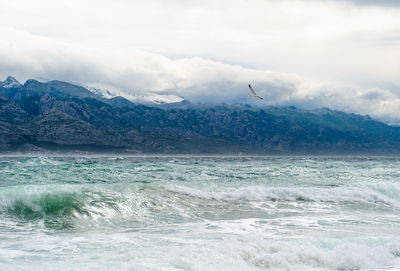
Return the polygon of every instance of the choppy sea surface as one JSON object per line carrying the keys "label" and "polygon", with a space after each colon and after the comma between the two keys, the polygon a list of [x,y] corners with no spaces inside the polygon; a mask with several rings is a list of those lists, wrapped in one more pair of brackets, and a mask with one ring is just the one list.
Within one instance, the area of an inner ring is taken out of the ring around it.
{"label": "choppy sea surface", "polygon": [[380,157],[109,157],[71,157],[0,157],[0,270],[393,270],[400,270],[400,158]]}

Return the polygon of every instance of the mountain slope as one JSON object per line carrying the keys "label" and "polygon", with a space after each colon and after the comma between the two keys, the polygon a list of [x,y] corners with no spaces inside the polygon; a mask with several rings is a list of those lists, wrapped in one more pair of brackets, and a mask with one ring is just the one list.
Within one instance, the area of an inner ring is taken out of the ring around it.
{"label": "mountain slope", "polygon": [[123,151],[149,153],[256,153],[260,154],[311,153],[316,154],[331,153],[387,153],[396,154],[400,152],[400,128],[390,126],[372,119],[368,116],[363,116],[325,109],[313,110],[302,110],[292,107],[279,108],[275,107],[255,108],[245,105],[194,105],[187,101],[155,107],[135,104],[121,97],[105,99],[80,86],[58,81],[52,81],[45,83],[30,79],[23,85],[9,77],[6,81],[0,83],[0,151],[61,149],[59,150]]}

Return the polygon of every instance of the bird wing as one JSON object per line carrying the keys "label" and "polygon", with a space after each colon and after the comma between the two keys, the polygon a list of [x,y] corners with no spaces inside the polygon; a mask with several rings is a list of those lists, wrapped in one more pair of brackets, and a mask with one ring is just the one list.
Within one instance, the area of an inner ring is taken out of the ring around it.
{"label": "bird wing", "polygon": [[250,84],[249,83],[249,87],[254,96],[257,96],[256,92],[254,91]]}

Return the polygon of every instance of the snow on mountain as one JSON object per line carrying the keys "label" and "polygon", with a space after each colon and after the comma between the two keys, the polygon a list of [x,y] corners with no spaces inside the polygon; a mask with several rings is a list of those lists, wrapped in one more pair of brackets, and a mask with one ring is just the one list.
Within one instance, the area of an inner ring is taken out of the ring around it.
{"label": "snow on mountain", "polygon": [[86,88],[93,93],[101,97],[108,99],[118,96],[121,96],[116,94],[116,93],[109,90],[106,90],[93,87],[85,86],[85,88]]}
{"label": "snow on mountain", "polygon": [[8,76],[6,80],[2,82],[0,82],[0,87],[5,88],[16,88],[21,86],[21,85],[14,77],[10,76]]}
{"label": "snow on mountain", "polygon": [[151,103],[162,104],[179,102],[185,99],[175,95],[162,94],[150,92],[144,93],[140,93],[132,92],[128,93],[122,90],[109,87],[100,85],[92,85],[90,86],[86,85],[82,85],[86,88],[93,93],[102,97],[108,99],[119,96],[123,97],[135,103]]}
{"label": "snow on mountain", "polygon": [[[75,82],[71,82],[71,84],[79,85],[87,89],[93,93],[99,96],[104,98],[109,99],[119,96],[123,97],[135,103],[145,103],[165,104],[179,102],[185,99],[175,95],[162,94],[151,92],[138,92],[126,91],[112,87],[99,84],[94,84],[88,85]],[[5,81],[0,81],[0,87],[8,89],[13,88],[17,88],[23,86],[13,77],[9,75]]]}

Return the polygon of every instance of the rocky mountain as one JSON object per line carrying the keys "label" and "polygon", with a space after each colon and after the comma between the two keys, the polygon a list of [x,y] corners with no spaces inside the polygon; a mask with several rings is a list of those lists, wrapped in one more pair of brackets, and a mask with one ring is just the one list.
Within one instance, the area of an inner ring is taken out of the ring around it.
{"label": "rocky mountain", "polygon": [[363,154],[398,154],[400,150],[400,128],[387,125],[369,117],[335,111],[326,108],[317,110],[303,110],[292,107],[272,107],[256,108],[246,105],[218,105],[192,104],[188,101],[154,106],[135,104],[122,97],[107,99],[94,93],[83,87],[60,81],[41,82],[34,80],[27,80],[23,85],[13,78],[9,76],[4,82],[0,82],[0,151],[43,151],[52,150],[77,151],[149,153],[235,154],[240,153],[269,154]]}
{"label": "rocky mountain", "polygon": [[5,89],[16,88],[20,87],[21,85],[16,79],[11,76],[8,76],[6,80],[2,82],[0,82],[0,87]]}

